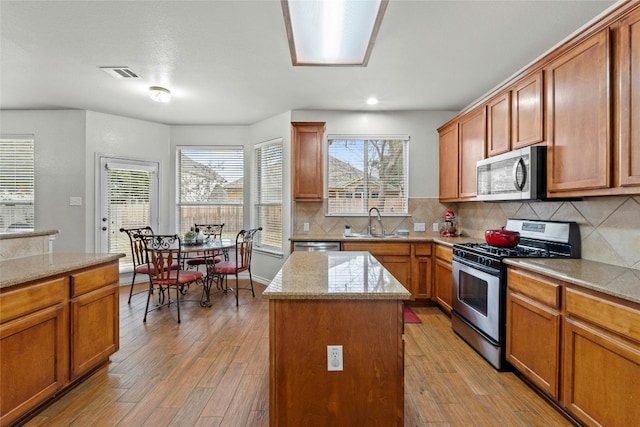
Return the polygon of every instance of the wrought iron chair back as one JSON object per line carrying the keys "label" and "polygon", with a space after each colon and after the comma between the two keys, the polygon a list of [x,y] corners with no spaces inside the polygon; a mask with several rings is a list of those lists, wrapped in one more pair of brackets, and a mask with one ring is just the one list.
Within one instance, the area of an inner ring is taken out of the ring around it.
{"label": "wrought iron chair back", "polygon": [[247,271],[249,275],[250,283],[250,289],[254,298],[255,296],[251,272],[251,263],[255,233],[263,229],[259,227],[254,229],[242,230],[236,235],[235,254],[235,261],[225,261],[218,263],[212,265],[213,274],[220,278],[221,283],[224,279],[225,284],[224,289],[228,291],[228,275],[234,274],[236,279],[235,288],[236,304],[238,307],[238,274],[242,272]]}
{"label": "wrought iron chair back", "polygon": [[173,235],[162,235],[142,236],[142,240],[145,246],[145,249],[148,254],[148,264],[150,285],[145,314],[143,321],[146,321],[147,316],[149,309],[149,304],[154,287],[158,288],[160,292],[160,306],[164,305],[164,292],[167,291],[167,305],[171,305],[171,300],[169,288],[175,287],[176,291],[176,302],[178,317],[178,323],[180,323],[180,294],[184,294],[190,284],[202,278],[202,273],[197,271],[189,271],[173,268],[174,265],[180,265],[181,255],[181,241],[179,235],[175,234]]}
{"label": "wrought iron chair back", "polygon": [[[194,224],[194,228],[203,232],[208,240],[221,240],[222,236],[222,232],[225,224]],[[186,261],[188,266],[197,268],[201,265],[205,265],[214,262],[222,262],[222,256],[217,255],[212,259],[201,254]],[[228,250],[221,250],[225,260],[228,260]]]}
{"label": "wrought iron chair back", "polygon": [[221,239],[223,229],[225,224],[224,223],[220,224],[194,224],[195,228],[200,230],[209,239]]}
{"label": "wrought iron chair back", "polygon": [[[143,242],[141,238],[135,236],[150,236],[154,234],[152,229],[149,225],[145,227],[129,228],[120,228],[120,232],[126,233],[129,239],[130,243],[133,268],[133,274],[128,303],[130,303],[133,294],[133,289],[137,273],[148,274],[148,266],[147,253]],[[135,292],[140,293],[145,291]]]}

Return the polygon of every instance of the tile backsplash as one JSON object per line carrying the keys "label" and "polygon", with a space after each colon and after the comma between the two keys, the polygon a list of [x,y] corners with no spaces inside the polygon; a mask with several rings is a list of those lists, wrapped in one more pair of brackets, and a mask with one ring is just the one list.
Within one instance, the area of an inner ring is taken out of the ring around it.
{"label": "tile backsplash", "polygon": [[[482,238],[486,229],[503,226],[508,218],[565,221],[574,221],[579,225],[582,244],[582,258],[640,270],[640,196],[613,196],[609,197],[586,198],[579,201],[493,202],[471,202],[443,204],[436,199],[428,198],[413,198],[409,200],[409,217],[384,217],[383,222],[388,232],[394,232],[401,227],[412,230],[415,222],[426,223],[427,235],[434,235],[430,232],[433,222],[443,222],[443,214],[446,209],[452,209],[456,214],[459,227],[464,235]],[[366,232],[367,217],[328,217],[324,215],[326,204],[318,202],[295,202],[294,207],[294,234],[303,234],[303,223],[309,223],[309,233],[341,233],[346,223],[351,224],[355,233]]]}

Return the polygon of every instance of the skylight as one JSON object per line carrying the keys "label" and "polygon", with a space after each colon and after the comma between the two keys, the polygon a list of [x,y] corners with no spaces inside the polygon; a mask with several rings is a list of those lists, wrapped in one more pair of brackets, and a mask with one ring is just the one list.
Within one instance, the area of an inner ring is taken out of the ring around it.
{"label": "skylight", "polygon": [[389,0],[281,0],[293,65],[366,65]]}

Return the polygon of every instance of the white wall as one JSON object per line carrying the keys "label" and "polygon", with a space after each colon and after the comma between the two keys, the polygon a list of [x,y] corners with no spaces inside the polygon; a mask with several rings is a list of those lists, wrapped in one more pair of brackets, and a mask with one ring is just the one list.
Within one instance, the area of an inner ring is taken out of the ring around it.
{"label": "white wall", "polygon": [[[34,135],[35,141],[35,230],[60,229],[54,244],[54,252],[85,252],[85,215],[88,210],[85,183],[86,172],[85,167],[85,128],[86,112],[81,110],[2,110],[0,114],[0,133],[5,134]],[[69,206],[70,196],[82,197],[83,202],[82,206]]]}
{"label": "white wall", "polygon": [[326,134],[408,134],[411,139],[409,146],[409,198],[438,198],[438,136],[437,129],[458,113],[453,111],[408,111],[386,112],[357,112],[310,110],[292,111],[291,121],[307,121],[326,122]]}
{"label": "white wall", "polygon": [[95,244],[97,234],[101,225],[96,205],[96,155],[105,155],[130,159],[159,162],[159,225],[157,232],[165,233],[174,232],[169,216],[174,199],[170,198],[169,192],[173,187],[169,147],[170,127],[166,125],[95,112],[87,111],[86,126],[86,155],[84,159],[86,171],[85,177],[86,195],[86,216],[85,247],[87,252],[97,251]]}

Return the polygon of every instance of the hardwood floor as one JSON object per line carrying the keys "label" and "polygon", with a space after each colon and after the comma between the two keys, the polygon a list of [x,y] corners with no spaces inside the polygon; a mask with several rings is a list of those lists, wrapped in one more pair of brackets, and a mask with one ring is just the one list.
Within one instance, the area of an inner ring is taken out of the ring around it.
{"label": "hardwood floor", "polygon": [[[25,426],[268,426],[268,301],[259,297],[265,286],[257,284],[255,300],[247,290],[240,293],[240,306],[236,307],[233,293],[212,295],[212,308],[201,308],[196,301],[181,304],[181,325],[176,322],[175,306],[150,312],[146,325],[142,321],[146,297],[144,293],[133,297],[131,305],[127,304],[129,286],[121,287],[120,350],[112,356],[110,363],[27,422]],[[405,426],[568,426],[572,425],[513,374],[497,372],[451,331],[449,318],[435,307],[412,307],[423,323],[405,325]],[[188,299],[199,300],[200,294],[198,287],[189,290]]]}

